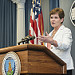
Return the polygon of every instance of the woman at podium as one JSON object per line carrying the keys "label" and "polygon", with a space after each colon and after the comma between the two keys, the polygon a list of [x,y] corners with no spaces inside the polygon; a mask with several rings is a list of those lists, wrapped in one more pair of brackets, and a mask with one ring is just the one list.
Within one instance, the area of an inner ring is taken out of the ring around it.
{"label": "woman at podium", "polygon": [[60,58],[67,64],[67,75],[72,75],[72,69],[74,69],[73,61],[72,57],[70,53],[71,52],[72,38],[72,34],[70,29],[66,27],[62,24],[64,20],[64,16],[65,16],[63,9],[59,8],[54,8],[54,9],[50,11],[50,19],[51,25],[54,29],[48,34],[46,31],[46,35],[48,36],[39,36],[38,38],[41,42],[45,42],[47,47]]}

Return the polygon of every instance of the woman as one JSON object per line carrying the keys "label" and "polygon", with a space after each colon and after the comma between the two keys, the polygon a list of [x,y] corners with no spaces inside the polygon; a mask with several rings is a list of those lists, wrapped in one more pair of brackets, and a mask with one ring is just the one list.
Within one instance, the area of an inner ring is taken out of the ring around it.
{"label": "woman", "polygon": [[[49,49],[54,53],[65,62],[66,62],[67,66],[67,75],[72,75],[72,69],[74,69],[73,62],[70,52],[71,51],[72,39],[72,35],[71,30],[63,25],[62,24],[64,20],[64,16],[65,16],[63,9],[59,8],[56,8],[51,11],[50,12],[50,19],[51,25],[54,29],[48,34],[46,31],[46,35],[48,36],[39,36],[39,38],[38,39],[42,42],[48,43],[48,45],[50,48]],[[47,47],[47,44],[46,45]]]}

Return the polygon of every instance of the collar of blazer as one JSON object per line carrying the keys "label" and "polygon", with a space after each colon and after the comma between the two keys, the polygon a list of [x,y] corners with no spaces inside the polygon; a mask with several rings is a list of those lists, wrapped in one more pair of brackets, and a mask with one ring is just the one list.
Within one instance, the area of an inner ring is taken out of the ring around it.
{"label": "collar of blazer", "polygon": [[[62,24],[54,36],[53,39],[55,39],[57,35],[62,31],[60,30],[62,30],[66,27],[63,25]],[[51,31],[50,36],[52,35],[53,29],[52,32]]]}

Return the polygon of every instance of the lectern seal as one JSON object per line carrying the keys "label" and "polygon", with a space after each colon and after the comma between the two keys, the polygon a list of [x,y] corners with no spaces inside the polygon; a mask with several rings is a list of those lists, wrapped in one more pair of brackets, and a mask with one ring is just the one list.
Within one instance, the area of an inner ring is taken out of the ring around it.
{"label": "lectern seal", "polygon": [[19,59],[18,55],[14,52],[8,52],[5,56],[2,63],[2,75],[20,75],[21,69],[20,59]]}

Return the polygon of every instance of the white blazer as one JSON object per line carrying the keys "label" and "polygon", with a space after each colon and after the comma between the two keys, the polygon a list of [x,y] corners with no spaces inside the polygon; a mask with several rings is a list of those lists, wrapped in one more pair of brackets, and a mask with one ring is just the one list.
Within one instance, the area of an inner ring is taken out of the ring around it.
{"label": "white blazer", "polygon": [[[73,60],[72,61],[71,53],[69,52],[71,52],[72,38],[72,34],[70,29],[65,27],[63,24],[58,30],[53,38],[53,39],[57,41],[58,47],[56,47],[52,45],[51,44],[51,49],[50,50],[54,53],[60,58],[67,64],[67,70],[74,69]],[[48,34],[51,36],[53,31]],[[46,44],[46,46],[47,46],[47,45]]]}

